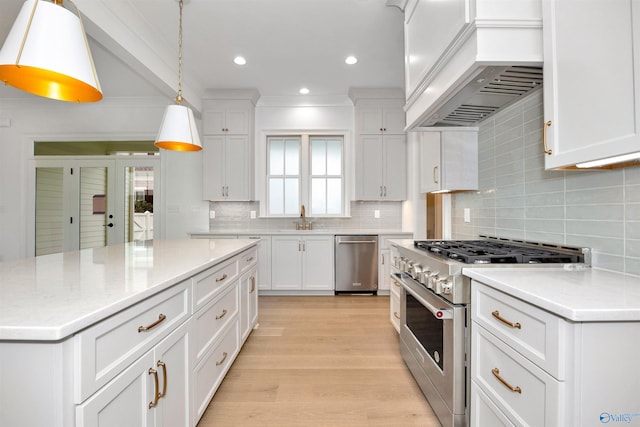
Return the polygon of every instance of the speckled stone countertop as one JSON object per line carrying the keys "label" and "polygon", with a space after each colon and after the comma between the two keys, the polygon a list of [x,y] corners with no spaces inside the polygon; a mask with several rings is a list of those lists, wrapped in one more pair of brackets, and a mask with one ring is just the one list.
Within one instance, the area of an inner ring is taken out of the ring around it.
{"label": "speckled stone countertop", "polygon": [[256,240],[242,239],[185,239],[181,240],[156,240],[140,243],[132,243],[47,255],[21,260],[0,263],[0,340],[60,340],[88,326],[176,284],[257,244]]}

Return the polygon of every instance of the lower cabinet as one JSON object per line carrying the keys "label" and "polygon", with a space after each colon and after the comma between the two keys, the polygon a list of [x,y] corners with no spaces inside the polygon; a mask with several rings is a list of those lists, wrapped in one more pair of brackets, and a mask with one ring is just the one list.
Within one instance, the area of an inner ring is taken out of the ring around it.
{"label": "lower cabinet", "polygon": [[334,291],[334,241],[333,236],[310,236],[293,235],[289,236],[272,236],[272,290],[303,290]]}
{"label": "lower cabinet", "polygon": [[257,285],[259,277],[258,272],[258,267],[254,267],[242,275],[239,286],[240,286],[240,331],[242,340],[246,339],[257,322],[258,294],[258,287]]}
{"label": "lower cabinet", "polygon": [[191,426],[191,418],[189,408],[190,373],[189,364],[189,346],[191,322],[187,321],[174,331],[151,350],[137,360],[106,386],[102,388],[76,409],[76,425],[90,427],[131,426]]}

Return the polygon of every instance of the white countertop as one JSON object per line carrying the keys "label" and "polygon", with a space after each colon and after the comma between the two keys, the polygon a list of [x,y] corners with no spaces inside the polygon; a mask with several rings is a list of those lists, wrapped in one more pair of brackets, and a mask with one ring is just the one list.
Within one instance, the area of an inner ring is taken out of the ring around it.
{"label": "white countertop", "polygon": [[396,230],[362,229],[324,229],[302,230],[296,230],[292,227],[291,229],[276,229],[272,230],[264,229],[239,229],[191,232],[188,234],[193,237],[221,236],[228,235],[253,236],[254,235],[303,235],[307,234],[316,235],[401,235],[412,236],[413,232],[407,232]]}
{"label": "white countertop", "polygon": [[41,256],[22,260],[0,263],[0,340],[59,340],[165,289],[256,244],[255,240],[222,239],[218,240],[187,239],[183,240],[157,240],[141,243],[131,243]]}
{"label": "white countertop", "polygon": [[474,268],[463,268],[463,274],[494,288],[504,292],[570,320],[578,322],[605,321],[640,321],[640,277],[590,268],[572,269],[559,267],[545,268]]}

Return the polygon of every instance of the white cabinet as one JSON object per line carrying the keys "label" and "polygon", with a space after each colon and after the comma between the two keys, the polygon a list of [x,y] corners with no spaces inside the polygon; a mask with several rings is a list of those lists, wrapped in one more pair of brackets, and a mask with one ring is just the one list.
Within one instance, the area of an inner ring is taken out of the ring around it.
{"label": "white cabinet", "polygon": [[[640,382],[640,373],[637,368],[637,355],[640,350],[640,342],[632,338],[640,334],[640,322],[572,322],[477,281],[473,281],[471,309],[471,425],[480,427],[492,425],[571,426],[599,425],[606,422],[623,420],[626,415],[637,417],[637,400],[637,393],[631,392]],[[603,347],[603,343],[616,343],[614,348]],[[612,358],[611,363],[603,363],[610,353]]]}
{"label": "white cabinet", "polygon": [[240,201],[253,199],[253,183],[254,179],[253,126],[255,114],[255,106],[251,100],[206,100],[204,106],[205,110],[203,114],[204,129],[203,150],[203,196],[205,200],[224,201]]}
{"label": "white cabinet", "polygon": [[420,175],[420,193],[444,191],[478,190],[478,151],[477,128],[472,128],[449,130],[443,130],[431,128],[420,128],[420,154],[421,158]]}
{"label": "white cabinet", "polygon": [[406,144],[406,139],[404,131],[404,111],[402,107],[405,100],[387,99],[356,99],[355,105],[356,123],[356,173],[355,200],[406,200],[407,183],[406,168],[407,163]]}
{"label": "white cabinet", "polygon": [[334,247],[333,236],[312,236],[290,235],[288,236],[272,236],[272,290],[301,290],[334,291]]}
{"label": "white cabinet", "polygon": [[391,272],[392,258],[390,240],[397,239],[412,239],[412,233],[404,233],[406,234],[382,235],[378,236],[379,263],[378,268],[378,290],[389,291],[391,287],[391,281],[390,274]]}
{"label": "white cabinet", "polygon": [[[257,285],[259,290],[271,290],[271,236],[267,235],[253,235],[251,236],[247,236],[246,238],[259,240],[258,247]],[[245,238],[242,235],[241,238]]]}
{"label": "white cabinet", "polygon": [[240,311],[241,315],[240,320],[240,333],[242,341],[246,340],[251,331],[255,326],[257,322],[258,293],[257,278],[257,265],[256,264],[241,276],[240,283]]}
{"label": "white cabinet", "polygon": [[104,427],[133,425],[140,426],[192,426],[189,401],[190,392],[189,345],[191,321],[187,321],[162,341],[153,349],[137,360],[120,374],[115,379],[77,407],[76,414],[77,425],[87,427],[100,426]]}
{"label": "white cabinet", "polygon": [[640,151],[640,49],[640,11],[634,1],[595,0],[587,2],[580,2],[561,0],[542,1],[544,46],[544,119],[547,144],[544,164],[547,169],[569,166],[584,162]]}

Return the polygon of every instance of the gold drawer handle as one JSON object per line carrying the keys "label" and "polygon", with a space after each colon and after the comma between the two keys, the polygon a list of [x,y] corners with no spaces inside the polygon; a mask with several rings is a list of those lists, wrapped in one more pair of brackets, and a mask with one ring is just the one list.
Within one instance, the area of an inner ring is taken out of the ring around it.
{"label": "gold drawer handle", "polygon": [[252,261],[254,258],[252,255],[251,257],[247,258],[246,261],[247,263]]}
{"label": "gold drawer handle", "polygon": [[400,314],[399,316],[398,312],[394,312],[394,317],[398,318],[396,319],[401,319]]}
{"label": "gold drawer handle", "polygon": [[254,276],[252,276],[250,277],[251,285],[250,292],[248,293],[253,293],[255,291],[255,287],[256,281]]}
{"label": "gold drawer handle", "polygon": [[220,282],[224,280],[228,277],[226,273],[221,276],[222,277],[216,278],[216,282]]}
{"label": "gold drawer handle", "polygon": [[503,323],[511,327],[512,328],[521,329],[521,324],[517,322],[511,322],[501,316],[498,310],[492,311],[492,315],[497,319]]}
{"label": "gold drawer handle", "polygon": [[158,367],[162,367],[163,373],[163,381],[164,379],[163,386],[163,392],[158,394],[158,398],[162,398],[165,397],[167,388],[167,373],[166,364],[160,360],[156,363]]}
{"label": "gold drawer handle", "polygon": [[547,136],[547,129],[552,125],[552,121],[545,121],[543,125],[543,145],[544,153],[550,155],[552,154],[552,149],[548,149]]}
{"label": "gold drawer handle", "polygon": [[512,392],[521,394],[522,392],[521,388],[517,386],[515,387],[511,386],[508,382],[499,375],[499,370],[498,368],[494,368],[493,370],[492,368],[492,374],[507,388]]}
{"label": "gold drawer handle", "polygon": [[157,406],[159,398],[160,398],[159,391],[159,382],[157,370],[153,369],[154,368],[149,368],[148,374],[150,375],[154,375],[155,391],[155,397],[153,401],[149,402],[148,407],[150,409]]}
{"label": "gold drawer handle", "polygon": [[397,287],[401,287],[401,283],[400,285],[397,281],[393,281],[394,285]]}
{"label": "gold drawer handle", "polygon": [[218,320],[222,319],[227,313],[227,310],[225,309],[224,308],[221,314],[216,316],[215,319]]}
{"label": "gold drawer handle", "polygon": [[219,361],[216,362],[216,366],[219,366],[223,364],[227,357],[227,353],[225,352],[223,352],[223,358]]}
{"label": "gold drawer handle", "polygon": [[157,326],[166,319],[166,315],[165,315],[161,313],[158,318],[158,320],[147,326],[139,326],[138,328],[138,332],[144,332],[149,330]]}

